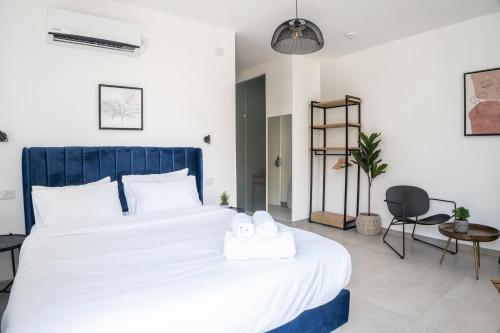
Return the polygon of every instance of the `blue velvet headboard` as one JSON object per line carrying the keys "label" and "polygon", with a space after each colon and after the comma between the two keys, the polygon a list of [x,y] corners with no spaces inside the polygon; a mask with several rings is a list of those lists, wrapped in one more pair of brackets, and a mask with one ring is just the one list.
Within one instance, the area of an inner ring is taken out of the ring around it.
{"label": "blue velvet headboard", "polygon": [[200,148],[174,148],[152,147],[33,147],[23,149],[22,159],[23,190],[26,234],[29,234],[31,229],[35,222],[32,204],[31,187],[35,185],[52,187],[70,185],[79,185],[93,182],[108,176],[113,180],[118,180],[120,200],[124,212],[128,210],[120,176],[134,174],[145,174],[164,173],[189,168],[189,174],[196,177],[197,187],[200,199],[203,203],[203,163],[202,152]]}

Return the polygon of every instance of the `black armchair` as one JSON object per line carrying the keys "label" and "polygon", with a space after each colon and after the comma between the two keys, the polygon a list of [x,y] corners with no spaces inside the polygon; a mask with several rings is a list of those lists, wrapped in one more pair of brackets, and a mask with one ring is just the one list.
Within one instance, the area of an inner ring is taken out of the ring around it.
{"label": "black armchair", "polygon": [[[417,187],[401,185],[389,188],[386,192],[386,202],[388,206],[389,212],[394,216],[383,237],[383,242],[386,244],[404,260],[405,254],[405,224],[413,224],[413,230],[411,235],[413,239],[443,250],[444,248],[415,237],[415,233],[416,225],[437,225],[448,221],[453,216],[446,214],[438,214],[420,218],[428,212],[431,200],[446,203],[452,203],[455,209],[457,204],[453,201],[433,198],[429,197],[426,191]],[[402,253],[397,250],[386,241],[386,237],[392,225],[402,225],[403,230],[402,249]],[[456,239],[455,251],[446,250],[450,253],[455,254],[458,252],[458,244]]]}

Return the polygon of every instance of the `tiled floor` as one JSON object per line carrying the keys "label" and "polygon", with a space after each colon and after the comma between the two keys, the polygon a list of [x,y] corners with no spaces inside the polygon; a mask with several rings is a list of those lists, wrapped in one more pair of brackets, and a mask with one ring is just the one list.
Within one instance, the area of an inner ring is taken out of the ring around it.
{"label": "tiled floor", "polygon": [[291,219],[291,208],[275,205],[268,204],[268,212],[276,219],[286,221],[290,221]]}
{"label": "tiled floor", "polygon": [[[342,231],[316,224],[302,223],[293,225],[335,240],[344,245],[351,252],[353,267],[352,279],[348,287],[351,292],[350,321],[335,332],[375,333],[409,332],[442,333],[447,332],[500,333],[500,295],[493,286],[489,279],[500,279],[500,267],[497,256],[482,253],[481,262],[480,281],[475,281],[473,257],[470,249],[461,248],[457,256],[447,255],[444,260],[443,265],[439,265],[440,251],[420,243],[411,241],[407,242],[407,258],[401,261],[389,248],[382,243],[381,236],[368,237],[357,234],[354,230]],[[7,294],[0,294],[0,315],[7,302]],[[400,239],[390,238],[395,242]]]}
{"label": "tiled floor", "polygon": [[[350,322],[335,332],[381,332],[385,333],[398,332],[462,332],[485,333],[489,332],[500,333],[500,295],[491,282],[492,278],[500,279],[500,267],[497,256],[481,254],[480,281],[475,280],[473,255],[469,248],[461,247],[457,255],[447,255],[439,266],[440,250],[412,240],[407,242],[407,256],[403,261],[391,251],[382,241],[382,236],[360,236],[355,230],[343,231],[312,223],[298,223],[293,226],[309,230],[335,240],[344,245],[351,252],[353,268],[352,278],[348,288],[351,292]],[[400,238],[388,237],[388,241],[399,242]]]}

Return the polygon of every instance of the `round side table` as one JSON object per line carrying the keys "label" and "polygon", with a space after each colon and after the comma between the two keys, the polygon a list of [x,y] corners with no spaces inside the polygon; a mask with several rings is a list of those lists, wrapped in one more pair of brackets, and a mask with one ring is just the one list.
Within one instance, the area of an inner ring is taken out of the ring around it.
{"label": "round side table", "polygon": [[444,223],[439,225],[438,229],[440,233],[448,237],[448,239],[440,260],[440,264],[442,263],[448,247],[452,238],[454,239],[473,242],[473,249],[474,253],[475,267],[476,279],[479,280],[480,254],[480,249],[479,242],[487,242],[494,241],[500,237],[500,231],[495,228],[479,224],[469,223],[469,229],[467,233],[459,233],[454,231],[454,223]]}
{"label": "round side table", "polygon": [[[25,235],[13,234],[6,235],[0,235],[0,252],[5,252],[10,251],[13,276],[14,279],[16,272],[14,253],[16,249],[20,249],[23,242],[26,237]],[[9,293],[9,289],[13,282],[13,278],[4,288],[0,290],[0,293]]]}

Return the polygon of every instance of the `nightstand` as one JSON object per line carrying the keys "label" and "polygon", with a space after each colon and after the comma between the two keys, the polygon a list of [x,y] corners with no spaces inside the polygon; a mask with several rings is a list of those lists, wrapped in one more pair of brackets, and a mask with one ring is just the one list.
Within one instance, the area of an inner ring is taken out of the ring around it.
{"label": "nightstand", "polygon": [[[10,251],[13,276],[14,279],[16,272],[14,253],[16,249],[20,249],[23,242],[26,237],[25,235],[15,234],[10,234],[6,235],[0,235],[0,252],[5,252]],[[13,278],[4,288],[0,290],[0,293],[10,293],[9,289],[13,282]]]}

